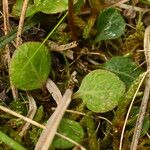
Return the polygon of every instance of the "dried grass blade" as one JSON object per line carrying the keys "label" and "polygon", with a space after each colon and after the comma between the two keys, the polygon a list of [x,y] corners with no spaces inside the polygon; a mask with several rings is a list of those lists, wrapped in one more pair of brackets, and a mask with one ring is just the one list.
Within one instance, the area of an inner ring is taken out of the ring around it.
{"label": "dried grass blade", "polygon": [[56,101],[57,105],[59,105],[61,103],[62,99],[62,95],[60,91],[54,82],[50,79],[48,79],[46,85],[46,87],[52,96],[55,101]]}
{"label": "dried grass blade", "polygon": [[144,38],[144,47],[146,60],[147,64],[147,68],[148,72],[145,86],[144,95],[142,100],[140,109],[139,114],[137,119],[135,128],[134,133],[132,140],[132,141],[131,145],[130,150],[137,150],[138,144],[142,129],[143,122],[145,114],[148,101],[150,92],[150,71],[149,73],[150,69],[150,26],[146,28]]}
{"label": "dried grass blade", "polygon": [[63,94],[63,99],[61,101],[53,114],[49,119],[46,126],[46,129],[44,129],[35,147],[35,150],[48,150],[50,145],[51,145],[52,142],[55,135],[60,122],[67,108],[71,101],[72,91],[71,89],[67,89],[64,95]]}

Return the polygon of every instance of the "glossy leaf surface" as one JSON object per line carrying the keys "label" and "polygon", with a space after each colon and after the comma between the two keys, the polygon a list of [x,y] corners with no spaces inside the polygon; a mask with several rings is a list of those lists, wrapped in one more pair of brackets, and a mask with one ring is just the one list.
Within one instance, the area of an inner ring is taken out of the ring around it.
{"label": "glossy leaf surface", "polygon": [[110,9],[107,9],[100,13],[98,18],[97,27],[97,31],[98,33],[96,37],[95,42],[98,42],[102,40],[106,40],[119,38],[123,33],[124,35],[125,27],[125,22],[123,18],[116,9],[112,8],[108,8]]}

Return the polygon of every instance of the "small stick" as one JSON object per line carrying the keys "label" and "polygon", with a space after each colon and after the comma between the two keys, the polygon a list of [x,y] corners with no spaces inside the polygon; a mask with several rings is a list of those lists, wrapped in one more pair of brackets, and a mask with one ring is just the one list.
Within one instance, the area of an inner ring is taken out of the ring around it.
{"label": "small stick", "polygon": [[148,9],[146,9],[138,7],[133,5],[134,6],[130,5],[124,3],[129,2],[129,0],[122,0],[120,1],[119,1],[109,6],[110,7],[116,7],[116,6],[121,8],[124,9],[129,9],[140,12],[145,12],[150,10]]}
{"label": "small stick", "polygon": [[[4,16],[3,14],[4,22],[4,34],[7,35],[9,31],[9,25],[10,27],[9,20],[9,13],[8,4],[8,0],[3,0],[3,12]],[[6,55],[5,53],[5,58],[7,62],[8,66],[9,69],[9,65],[11,57],[10,56],[9,46],[8,43],[5,47]],[[18,91],[17,90],[11,82],[10,80],[10,85],[12,93],[13,98],[15,101],[18,97]]]}
{"label": "small stick", "polygon": [[35,121],[30,119],[30,118],[24,116],[10,109],[0,105],[0,110],[4,111],[4,112],[12,115],[23,120],[32,124],[35,126],[39,127],[40,128],[45,129],[45,126]]}
{"label": "small stick", "polygon": [[19,23],[17,35],[16,42],[16,46],[18,47],[21,43],[21,36],[23,28],[25,18],[28,4],[29,0],[24,0],[23,4],[20,18]]}
{"label": "small stick", "polygon": [[120,1],[120,0],[115,3],[110,6],[112,7],[119,6],[127,2],[129,2],[129,0],[122,0]]}
{"label": "small stick", "polygon": [[51,145],[52,142],[55,135],[60,122],[65,112],[65,111],[70,103],[71,101],[72,90],[71,89],[67,89],[61,101],[57,107],[55,111],[52,115],[47,122],[46,129],[44,130],[43,131],[35,147],[35,150],[48,150],[50,145]]}
{"label": "small stick", "polygon": [[146,12],[150,10],[150,9],[146,9],[135,6],[133,6],[125,4],[120,4],[122,5],[117,6],[123,9],[129,9],[139,12]]}
{"label": "small stick", "polygon": [[[145,114],[148,101],[150,92],[150,72],[148,72],[147,77],[144,93],[144,95],[142,100],[140,109],[138,117],[136,122],[136,126],[135,127],[133,136],[132,141],[130,148],[130,150],[137,150],[137,148],[139,140],[141,133],[143,122]],[[150,70],[150,26],[146,28],[144,38],[144,46],[145,54],[147,65],[147,70]]]}
{"label": "small stick", "polygon": [[50,79],[48,79],[46,85],[46,87],[50,94],[51,94],[57,105],[59,105],[60,102],[61,104],[62,99],[62,95],[59,89],[55,83]]}

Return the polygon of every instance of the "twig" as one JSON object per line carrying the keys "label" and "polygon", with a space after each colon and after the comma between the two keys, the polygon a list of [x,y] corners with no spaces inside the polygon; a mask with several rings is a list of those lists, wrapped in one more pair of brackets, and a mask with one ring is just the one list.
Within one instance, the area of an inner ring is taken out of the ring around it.
{"label": "twig", "polygon": [[125,3],[130,1],[128,0],[122,0],[120,1],[120,0],[111,5],[111,7],[120,6],[120,5]]}
{"label": "twig", "polygon": [[[7,35],[9,31],[9,25],[10,27],[9,20],[9,13],[8,4],[8,0],[3,0],[3,12],[4,16],[3,14],[4,22],[4,34]],[[7,62],[9,68],[9,63],[11,58],[10,57],[9,45],[7,44],[5,47],[6,55],[5,53],[5,58]],[[11,82],[10,80],[11,91],[12,91],[13,98],[15,101],[18,97],[18,93],[17,90]]]}
{"label": "twig", "polygon": [[[145,114],[148,101],[150,92],[150,72],[148,72],[147,77],[146,83],[145,86],[144,95],[142,100],[140,109],[139,114],[137,119],[135,128],[134,133],[132,140],[132,141],[131,145],[130,150],[137,150],[137,148],[141,132],[144,118]],[[144,38],[144,46],[145,54],[147,65],[147,70],[150,70],[150,26],[146,28]]]}
{"label": "twig", "polygon": [[135,6],[133,6],[125,4],[120,4],[122,5],[117,6],[124,9],[129,9],[139,12],[146,12],[150,10],[150,9],[146,9]]}
{"label": "twig", "polygon": [[23,4],[20,18],[19,23],[17,35],[16,42],[16,46],[18,47],[21,43],[21,36],[23,28],[25,18],[26,14],[26,12],[29,0],[24,0]]}
{"label": "twig", "polygon": [[124,4],[130,0],[122,0],[120,1],[119,1],[115,3],[110,5],[109,7],[118,7],[123,9],[127,9],[131,10],[129,9],[140,12],[146,12],[150,10],[148,9],[146,9],[135,6],[130,5],[126,4]]}
{"label": "twig", "polygon": [[[34,117],[36,113],[37,109],[36,103],[33,97],[31,96],[27,93],[28,98],[29,102],[29,108],[27,116],[29,118],[32,120]],[[29,122],[26,122],[22,128],[19,134],[21,136],[23,136],[27,130],[29,128],[30,124]]]}
{"label": "twig", "polygon": [[44,130],[45,126],[33,120],[29,119],[29,118],[22,115],[18,113],[16,113],[16,112],[5,107],[0,105],[0,110],[1,110],[14,116],[19,118],[32,124],[40,128],[43,128]]}
{"label": "twig", "polygon": [[6,36],[8,34],[9,26],[9,17],[8,4],[8,0],[3,0],[3,10],[4,24],[4,32]]}
{"label": "twig", "polygon": [[41,134],[39,139],[35,147],[35,150],[48,150],[50,145],[52,142],[55,135],[60,122],[65,112],[65,111],[70,103],[71,101],[72,90],[71,89],[67,89],[64,95],[63,94],[63,98],[57,107],[55,111],[49,119],[47,123],[46,128],[47,129],[43,130],[42,134]]}

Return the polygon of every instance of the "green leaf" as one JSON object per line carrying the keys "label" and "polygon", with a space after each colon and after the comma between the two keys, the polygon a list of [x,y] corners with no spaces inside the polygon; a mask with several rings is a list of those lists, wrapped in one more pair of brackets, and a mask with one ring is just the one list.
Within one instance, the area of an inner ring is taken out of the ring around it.
{"label": "green leaf", "polygon": [[102,112],[100,113],[106,112],[112,110],[117,106],[119,101],[124,94],[125,90],[125,86],[123,82],[119,79],[120,78],[113,73],[105,70],[101,70],[99,69],[94,71],[93,71],[86,75],[81,84],[79,90],[74,94],[75,98],[81,98],[84,102],[86,104],[87,108],[94,112]]}
{"label": "green leaf", "polygon": [[52,0],[34,0],[34,3],[35,5],[38,9],[40,11],[47,14],[53,14],[62,12],[68,9],[68,0],[54,0],[56,1]]}
{"label": "green leaf", "polygon": [[118,56],[114,57],[108,61],[104,64],[104,67],[108,70],[115,73],[116,75],[120,77],[121,80],[125,83],[127,88],[130,87],[130,86],[137,77],[143,72],[141,68],[137,67],[139,66],[129,57]]}
{"label": "green leaf", "polygon": [[[64,135],[69,138],[79,143],[82,141],[84,134],[83,130],[79,123],[76,122],[72,120],[66,119],[62,119],[62,120],[59,126],[58,131],[60,134]],[[53,146],[56,148],[61,149],[59,148],[64,149],[65,149],[73,147],[74,145],[68,141],[59,137],[56,137],[53,142]]]}
{"label": "green leaf", "polygon": [[98,42],[102,40],[106,40],[119,38],[123,33],[124,35],[125,29],[125,22],[123,18],[118,12],[117,10],[113,8],[108,8],[110,9],[107,9],[100,13],[98,18],[97,27],[97,31],[98,33],[96,37],[95,42]]}
{"label": "green leaf", "polygon": [[[54,14],[62,12],[67,10],[68,8],[68,0],[54,0],[56,1],[52,0],[34,0],[34,4],[32,1],[33,0],[29,0],[28,9],[27,7],[26,17],[32,16],[33,15],[38,12],[42,12],[48,14]],[[17,0],[15,4],[13,6],[12,11],[12,15],[16,16],[20,16],[22,8],[23,2],[22,0]]]}
{"label": "green leaf", "polygon": [[9,71],[10,73],[10,79],[15,86],[19,89],[24,90],[32,90],[40,88],[42,88],[46,82],[47,79],[51,68],[51,63],[50,54],[48,48],[43,45],[40,44],[42,43],[36,42],[27,42],[18,47],[14,53],[10,63]]}

